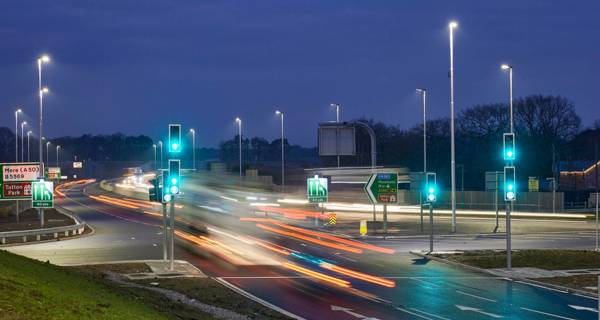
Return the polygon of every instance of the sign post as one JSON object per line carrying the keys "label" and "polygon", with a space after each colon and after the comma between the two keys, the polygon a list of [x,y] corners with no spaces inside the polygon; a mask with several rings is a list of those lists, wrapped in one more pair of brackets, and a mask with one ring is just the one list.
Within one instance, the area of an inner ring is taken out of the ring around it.
{"label": "sign post", "polygon": [[387,237],[387,204],[396,203],[398,198],[398,173],[373,173],[364,188],[364,190],[372,204],[383,204],[383,215],[384,239]]}
{"label": "sign post", "polygon": [[[309,203],[314,203],[321,207],[321,215],[325,214],[324,213],[324,205],[322,205],[328,201],[328,179],[316,175],[312,178],[307,178],[307,196]],[[318,226],[319,224],[319,218],[315,216],[315,225]]]}
{"label": "sign post", "polygon": [[52,181],[47,181],[40,179],[41,180],[32,182],[32,208],[53,208],[54,204],[53,197],[54,185]]}

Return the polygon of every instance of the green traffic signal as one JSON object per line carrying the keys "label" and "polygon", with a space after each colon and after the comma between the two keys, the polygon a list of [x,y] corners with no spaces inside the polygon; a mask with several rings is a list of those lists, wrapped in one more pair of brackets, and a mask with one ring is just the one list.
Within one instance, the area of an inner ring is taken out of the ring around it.
{"label": "green traffic signal", "polygon": [[169,161],[168,182],[168,190],[171,195],[179,194],[180,190],[180,160],[176,159],[170,159]]}
{"label": "green traffic signal", "polygon": [[516,199],[516,176],[515,167],[513,166],[508,166],[504,167],[504,175],[505,179],[504,186],[504,197],[505,201],[515,201]]}
{"label": "green traffic signal", "polygon": [[428,172],[430,173],[426,173],[426,198],[427,202],[432,203],[436,201],[437,199],[437,192],[436,177],[436,173]]}
{"label": "green traffic signal", "polygon": [[181,125],[179,124],[169,124],[169,152],[172,153],[177,153],[181,152],[182,145],[181,144]]}
{"label": "green traffic signal", "polygon": [[512,161],[516,160],[515,138],[514,134],[512,133],[504,133],[503,136],[503,156],[504,160]]}

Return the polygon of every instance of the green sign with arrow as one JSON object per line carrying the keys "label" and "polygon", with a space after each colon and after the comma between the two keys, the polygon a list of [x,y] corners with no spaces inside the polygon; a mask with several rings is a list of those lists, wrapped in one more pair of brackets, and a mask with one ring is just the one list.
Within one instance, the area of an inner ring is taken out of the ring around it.
{"label": "green sign with arrow", "polygon": [[384,204],[397,203],[398,183],[398,173],[373,173],[364,188],[365,191],[370,201],[374,204]]}
{"label": "green sign with arrow", "polygon": [[327,178],[323,178],[316,176],[313,178],[307,178],[307,196],[310,203],[323,203],[328,201],[328,183]]}
{"label": "green sign with arrow", "polygon": [[54,190],[52,181],[46,181],[42,180],[32,182],[32,208],[53,208],[53,192]]}

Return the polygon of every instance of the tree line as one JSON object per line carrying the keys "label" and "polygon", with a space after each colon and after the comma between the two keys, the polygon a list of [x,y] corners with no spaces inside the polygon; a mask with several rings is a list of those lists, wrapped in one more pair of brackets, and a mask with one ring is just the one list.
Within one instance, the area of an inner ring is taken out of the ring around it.
{"label": "tree line", "polygon": [[[596,145],[600,137],[600,120],[590,127],[582,130],[581,119],[576,112],[574,103],[561,96],[533,95],[513,100],[513,119],[517,150],[516,166],[519,180],[526,181],[528,176],[535,176],[541,180],[557,175],[557,165],[559,161],[596,160]],[[502,134],[509,131],[509,105],[502,103],[474,105],[459,112],[455,120],[455,130],[457,174],[457,187],[459,191],[464,180],[464,189],[482,189],[484,185],[484,175],[486,171],[502,171],[504,164],[502,157]],[[415,172],[423,170],[423,127],[422,123],[407,129],[368,119],[357,119],[370,125],[376,133],[378,165],[406,167]],[[427,140],[427,171],[436,171],[441,186],[450,186],[450,118],[429,119],[426,124]],[[269,142],[261,137],[241,140],[246,163],[254,164],[263,161],[275,161],[280,159],[280,138]],[[286,139],[286,161],[304,163],[313,161],[322,166],[333,166],[338,163],[335,157],[318,157],[318,148],[291,147]],[[356,129],[357,156],[341,157],[342,166],[370,166],[370,141],[367,133],[360,129]],[[238,136],[220,144],[220,155],[222,160],[234,165],[238,160]]]}

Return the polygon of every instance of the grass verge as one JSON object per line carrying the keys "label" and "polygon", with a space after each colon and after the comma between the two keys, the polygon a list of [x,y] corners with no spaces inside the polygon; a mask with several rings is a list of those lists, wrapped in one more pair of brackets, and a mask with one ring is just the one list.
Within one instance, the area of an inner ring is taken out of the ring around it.
{"label": "grass verge", "polygon": [[[522,250],[514,251],[512,255],[512,267],[532,267],[550,270],[585,269],[596,268],[600,268],[600,253],[592,251],[580,250],[559,250],[550,249],[546,250]],[[438,256],[445,259],[484,269],[502,268],[506,268],[506,251],[482,250],[475,250],[473,251],[466,251],[461,254],[443,254]]]}
{"label": "grass verge", "polygon": [[78,273],[46,263],[33,260],[9,253],[5,251],[0,251],[0,306],[0,319],[25,319],[29,320],[46,319],[170,319],[168,315],[157,311],[150,305],[114,291],[102,283]]}

